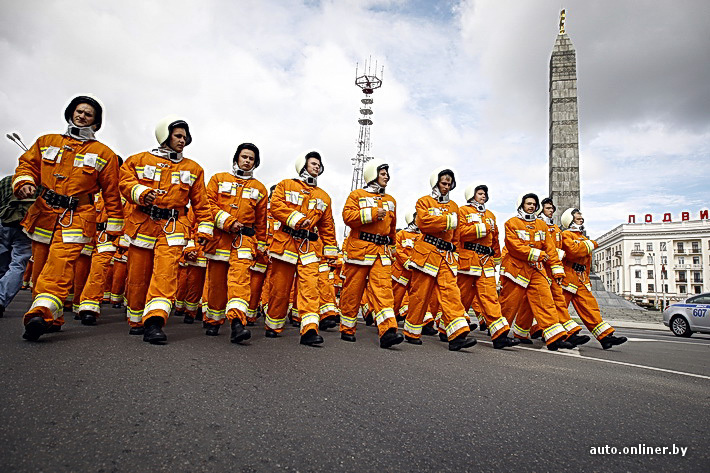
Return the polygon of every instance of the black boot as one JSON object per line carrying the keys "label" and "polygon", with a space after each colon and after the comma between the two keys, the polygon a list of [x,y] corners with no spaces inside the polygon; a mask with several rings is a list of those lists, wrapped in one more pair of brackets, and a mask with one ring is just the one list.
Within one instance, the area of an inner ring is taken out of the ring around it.
{"label": "black boot", "polygon": [[193,324],[195,320],[195,318],[194,318],[186,312],[183,319],[183,323],[188,324]]}
{"label": "black boot", "polygon": [[627,337],[622,337],[624,336],[618,337],[614,336],[612,332],[612,334],[608,335],[600,340],[599,340],[601,344],[603,349],[606,350],[614,346],[623,344],[627,341]]}
{"label": "black boot", "polygon": [[472,323],[469,324],[469,327],[470,331],[474,331],[478,326],[477,324],[472,322]]}
{"label": "black boot", "polygon": [[111,307],[117,309],[121,309],[122,307],[122,303],[118,302],[115,302],[111,304]]}
{"label": "black boot", "polygon": [[84,325],[89,325],[87,326],[96,325],[97,323],[97,319],[95,313],[88,311],[83,311],[81,312],[80,313],[81,323]]}
{"label": "black boot", "polygon": [[394,345],[401,343],[404,339],[403,335],[397,332],[395,328],[391,328],[385,332],[380,339],[380,348],[389,348]]}
{"label": "black boot", "polygon": [[584,344],[590,341],[590,337],[588,335],[584,335],[580,336],[576,334],[572,334],[565,340],[572,344],[576,346],[579,346]]}
{"label": "black boot", "polygon": [[197,311],[195,319],[199,321],[201,321],[203,320],[203,316],[202,307],[200,306]]}
{"label": "black boot", "polygon": [[559,349],[572,349],[576,346],[560,338],[551,343],[547,345],[548,350],[552,351],[556,351]]}
{"label": "black boot", "polygon": [[219,334],[219,330],[221,326],[221,324],[208,324],[208,326],[205,332],[205,335],[210,336],[216,336]]}
{"label": "black boot", "polygon": [[58,324],[51,324],[47,330],[46,329],[46,333],[56,333],[61,331],[62,327],[62,325]]}
{"label": "black boot", "polygon": [[251,336],[251,332],[247,329],[244,326],[239,319],[234,319],[231,324],[231,335],[230,339],[232,343],[239,343],[243,341],[248,340]]}
{"label": "black boot", "polygon": [[464,333],[449,342],[449,347],[447,348],[451,351],[458,351],[462,349],[474,346],[478,341],[473,337],[467,338],[468,333]]}
{"label": "black boot", "polygon": [[542,330],[540,329],[537,330],[531,333],[531,339],[536,339],[541,337],[542,335]]}
{"label": "black boot", "polygon": [[319,325],[319,329],[321,330],[325,330],[336,327],[337,326],[337,322],[336,322],[334,317],[329,317],[320,321]]}
{"label": "black boot", "polygon": [[79,313],[75,313],[74,316],[74,320],[81,320],[81,317]]}
{"label": "black boot", "polygon": [[265,337],[268,338],[275,338],[279,337],[278,333],[273,330],[267,328],[266,330],[265,328]]}
{"label": "black boot", "polygon": [[25,326],[25,331],[22,337],[27,340],[32,341],[37,341],[41,335],[47,332],[50,326],[41,316],[35,316],[30,319]]}
{"label": "black boot", "polygon": [[514,339],[518,340],[519,344],[531,345],[533,344],[532,340],[525,338],[516,338]]}
{"label": "black boot", "polygon": [[406,342],[407,342],[414,345],[422,345],[423,342],[422,342],[420,338],[408,337],[410,336],[405,335],[404,337]]}
{"label": "black boot", "polygon": [[520,343],[520,339],[510,338],[504,335],[502,335],[492,340],[494,349],[502,349],[508,347],[512,347],[516,346]]}
{"label": "black boot", "polygon": [[374,324],[374,320],[372,315],[373,314],[369,313],[364,318],[366,325],[367,326],[371,326]]}
{"label": "black boot", "polygon": [[440,341],[444,342],[448,342],[448,338],[446,334],[442,332],[439,332],[439,337]]}
{"label": "black boot", "polygon": [[145,329],[143,336],[143,341],[153,344],[162,344],[167,341],[167,337],[162,330],[162,327],[165,321],[160,317],[151,317],[146,320],[144,325]]}
{"label": "black boot", "polygon": [[136,327],[131,327],[129,330],[129,335],[143,335],[145,331],[145,329],[143,326],[140,326]]}
{"label": "black boot", "polygon": [[479,331],[487,331],[487,325],[485,321],[480,323]]}
{"label": "black boot", "polygon": [[355,342],[356,340],[356,336],[354,335],[348,334],[344,332],[341,332],[341,339],[345,341],[351,342]]}
{"label": "black boot", "polygon": [[432,336],[436,336],[439,332],[434,328],[433,323],[425,325],[422,329],[422,335]]}
{"label": "black boot", "polygon": [[324,340],[317,332],[315,329],[311,329],[301,336],[300,340],[300,344],[311,346],[322,344]]}

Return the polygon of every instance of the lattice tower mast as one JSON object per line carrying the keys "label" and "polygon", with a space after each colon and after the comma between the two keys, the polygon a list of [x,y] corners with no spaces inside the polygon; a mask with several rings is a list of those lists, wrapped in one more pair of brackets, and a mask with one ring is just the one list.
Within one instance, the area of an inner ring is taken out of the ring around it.
{"label": "lattice tower mast", "polygon": [[361,101],[359,122],[358,148],[356,156],[351,159],[354,167],[351,187],[351,191],[365,186],[363,174],[364,164],[374,158],[370,154],[371,143],[370,138],[370,128],[373,123],[372,118],[373,112],[371,108],[373,102],[372,95],[374,91],[382,86],[383,71],[384,67],[380,67],[380,73],[379,77],[377,76],[378,66],[376,61],[374,68],[372,66],[372,59],[370,58],[364,62],[363,74],[359,76],[359,65],[356,65],[356,73],[355,84],[360,87],[365,96]]}

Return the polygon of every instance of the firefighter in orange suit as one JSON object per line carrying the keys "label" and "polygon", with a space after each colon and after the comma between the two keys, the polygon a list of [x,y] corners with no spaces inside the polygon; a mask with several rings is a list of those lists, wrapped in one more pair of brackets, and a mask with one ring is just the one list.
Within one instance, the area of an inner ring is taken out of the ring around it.
{"label": "firefighter in orange suit", "polygon": [[212,237],[214,224],[212,214],[206,195],[203,168],[194,161],[183,156],[182,150],[192,142],[188,124],[177,116],[167,116],[156,125],[155,135],[160,147],[128,157],[121,169],[120,189],[126,199],[135,205],[127,216],[125,233],[130,243],[128,254],[129,261],[126,288],[127,313],[131,327],[129,334],[143,334],[143,340],[156,345],[168,340],[162,329],[171,311],[177,288],[178,263],[191,229],[186,214],[186,205],[190,204],[196,216],[198,244],[203,245]]}
{"label": "firefighter in orange suit", "polygon": [[408,292],[410,288],[411,271],[407,267],[415,242],[421,235],[421,233],[416,225],[416,211],[412,210],[405,213],[405,221],[407,226],[396,234],[396,244],[395,259],[392,269],[392,277],[394,304],[393,308],[395,312],[396,317],[401,320],[405,318],[408,311]]}
{"label": "firefighter in orange suit", "polygon": [[[323,343],[323,338],[318,334],[319,322],[319,264],[321,256],[333,259],[337,257],[337,246],[330,198],[327,193],[317,186],[317,178],[323,171],[321,155],[316,151],[312,151],[297,158],[295,166],[299,178],[283,180],[277,186],[272,197],[271,210],[274,219],[281,222],[279,230],[274,230],[274,237],[269,249],[272,268],[268,309],[265,319],[267,337],[274,338],[282,331],[286,318],[289,291],[296,275],[297,307],[301,321],[300,328],[300,344],[315,345]],[[318,254],[310,242],[319,238],[323,241],[322,255]]]}
{"label": "firefighter in orange suit", "polygon": [[21,199],[39,195],[36,201],[29,209],[22,223],[24,230],[33,241],[36,271],[41,270],[34,287],[35,298],[23,321],[25,328],[23,338],[34,341],[52,328],[54,321],[60,318],[64,301],[72,287],[75,263],[85,245],[91,241],[96,232],[96,216],[94,197],[99,191],[103,194],[108,218],[106,232],[113,238],[121,233],[123,221],[118,184],[118,158],[112,150],[95,139],[95,133],[102,126],[103,108],[95,97],[79,96],[71,100],[64,113],[69,129],[63,134],[42,135],[21,157],[13,179],[13,191]]}
{"label": "firefighter in orange suit", "polygon": [[[208,186],[208,194],[215,218],[215,224],[219,231],[219,241],[215,252],[210,260],[212,269],[209,277],[210,285],[208,292],[208,335],[215,335],[224,318],[215,320],[222,310],[230,323],[231,331],[230,341],[236,344],[251,338],[251,332],[245,328],[251,293],[250,281],[254,262],[261,258],[266,250],[267,231],[266,226],[267,202],[268,198],[265,186],[253,177],[253,173],[260,163],[259,149],[253,143],[243,143],[238,146],[233,158],[233,169],[231,173],[221,172],[212,177]],[[217,258],[226,251],[228,267],[223,260]],[[226,305],[218,305],[223,303],[225,291],[227,296]]]}
{"label": "firefighter in orange suit", "polygon": [[429,302],[429,296],[437,287],[439,296],[443,322],[449,342],[449,350],[455,351],[475,345],[476,339],[467,335],[470,331],[466,316],[466,310],[461,303],[460,293],[456,282],[457,262],[456,248],[452,242],[455,230],[458,225],[458,206],[450,198],[450,190],[454,189],[456,184],[454,173],[451,169],[443,169],[430,175],[431,194],[421,197],[416,204],[416,223],[423,236],[415,242],[408,265],[412,272],[409,308],[404,327],[405,339],[410,343],[420,346],[424,318]]}
{"label": "firefighter in orange suit", "polygon": [[[539,199],[536,194],[528,193],[521,198],[518,208],[518,215],[505,222],[505,245],[506,249],[501,268],[502,289],[500,299],[502,311],[506,316],[508,325],[512,322],[526,296],[534,316],[543,333],[548,349],[555,350],[561,348],[572,349],[574,345],[565,341],[568,335],[565,329],[559,321],[544,264],[549,261],[553,278],[558,279],[564,278],[564,270],[558,256],[555,245],[547,230],[547,225],[536,217],[536,213],[540,207]],[[494,327],[490,327],[493,334]]]}
{"label": "firefighter in orange suit", "polygon": [[382,160],[374,159],[365,164],[363,175],[367,187],[352,191],[347,199],[342,213],[344,222],[351,230],[345,250],[347,256],[344,262],[345,279],[340,301],[341,319],[340,324],[341,340],[356,342],[355,336],[358,308],[365,292],[366,285],[370,287],[369,302],[379,334],[381,348],[388,348],[403,341],[403,335],[397,332],[391,277],[391,268],[392,260],[389,246],[395,242],[396,230],[396,203],[394,198],[384,192],[389,180],[389,165]]}
{"label": "firefighter in orange suit", "polygon": [[[547,276],[551,283],[550,288],[558,314],[558,320],[563,326],[569,335],[566,340],[576,346],[586,343],[591,339],[586,335],[579,335],[581,328],[575,321],[571,319],[567,308],[569,304],[565,299],[562,288],[554,277],[548,260],[545,265]],[[548,232],[555,245],[559,259],[563,262],[564,252],[561,248],[561,231],[552,218],[556,208],[551,198],[548,197],[542,200],[540,212],[537,218],[546,223]],[[512,328],[516,338],[520,339],[521,343],[531,344],[530,336],[533,319],[530,303],[526,299],[520,308]]]}
{"label": "firefighter in orange suit", "polygon": [[581,212],[577,209],[567,209],[560,218],[563,229],[561,247],[564,252],[564,263],[565,277],[561,284],[566,302],[566,307],[571,302],[586,327],[600,343],[605,350],[617,345],[625,343],[628,338],[615,336],[613,327],[603,320],[596,300],[591,291],[589,276],[593,250],[599,246],[596,242],[587,238],[584,234],[584,219]]}
{"label": "firefighter in orange suit", "polygon": [[[493,348],[498,349],[518,345],[518,341],[508,337],[509,325],[502,313],[499,301],[495,276],[495,266],[500,264],[502,255],[499,240],[497,223],[494,214],[485,206],[489,199],[488,186],[483,184],[470,184],[465,191],[467,205],[460,207],[456,241],[460,256],[458,281],[464,307],[468,308],[472,306],[474,299],[478,300],[493,342]],[[460,268],[466,268],[463,272]]]}
{"label": "firefighter in orange suit", "polygon": [[197,315],[204,289],[206,276],[207,261],[201,246],[197,245],[193,237],[197,232],[197,227],[199,224],[196,220],[192,208],[188,208],[188,222],[190,223],[191,235],[183,251],[182,262],[185,268],[185,279],[178,281],[178,289],[181,284],[185,284],[182,312],[183,318],[183,322],[187,324],[193,324]]}

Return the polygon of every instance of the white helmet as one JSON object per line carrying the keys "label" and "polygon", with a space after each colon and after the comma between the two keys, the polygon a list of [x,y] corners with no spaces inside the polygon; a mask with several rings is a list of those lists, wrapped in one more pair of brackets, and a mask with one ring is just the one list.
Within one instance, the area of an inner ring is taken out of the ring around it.
{"label": "white helmet", "polygon": [[486,197],[484,203],[488,202],[488,186],[484,184],[475,184],[475,183],[468,186],[465,190],[465,198],[467,202],[471,202],[474,198],[476,194],[476,192],[480,189],[484,190]]}
{"label": "white helmet", "polygon": [[320,168],[319,175],[323,174],[324,168],[321,156],[318,151],[311,151],[307,153],[299,155],[296,159],[295,164],[295,169],[297,174],[300,175],[306,165],[308,158],[315,158],[319,160],[320,164]]}
{"label": "white helmet", "polygon": [[453,169],[448,167],[439,167],[431,174],[429,179],[430,187],[433,188],[438,184],[439,180],[442,175],[450,175],[452,179],[452,184],[450,190],[453,190],[456,186],[455,173]]}
{"label": "white helmet", "polygon": [[560,218],[560,222],[563,228],[569,228],[572,223],[574,218],[574,214],[580,212],[579,209],[573,208],[568,208],[562,215]]}
{"label": "white helmet", "polygon": [[160,120],[156,126],[155,131],[155,136],[159,145],[163,145],[169,138],[171,133],[174,128],[184,128],[187,134],[185,147],[191,143],[192,139],[187,122],[182,118],[176,115],[168,115]]}
{"label": "white helmet", "polygon": [[389,165],[384,160],[380,159],[372,159],[366,163],[364,167],[363,174],[364,180],[367,185],[376,180],[377,180],[380,170],[385,169],[389,170]]}
{"label": "white helmet", "polygon": [[94,126],[96,131],[100,130],[103,120],[103,105],[99,99],[93,95],[89,94],[85,94],[83,95],[78,95],[71,100],[65,109],[64,116],[65,119],[70,125],[75,126],[73,122],[73,115],[78,105],[83,103],[90,105],[94,108],[95,112],[94,122],[92,126]]}
{"label": "white helmet", "polygon": [[404,214],[405,221],[408,226],[412,224],[414,222],[416,215],[416,210],[414,209],[410,209]]}

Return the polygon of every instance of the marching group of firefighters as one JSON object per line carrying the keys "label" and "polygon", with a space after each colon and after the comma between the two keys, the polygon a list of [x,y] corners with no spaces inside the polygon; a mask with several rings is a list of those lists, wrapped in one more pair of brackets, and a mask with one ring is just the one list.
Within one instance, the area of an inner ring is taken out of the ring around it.
{"label": "marching group of firefighters", "polygon": [[[560,218],[564,231],[553,223],[554,203],[530,193],[520,198],[517,215],[504,223],[504,248],[500,250],[497,219],[487,208],[488,187],[474,184],[465,189],[466,204],[460,207],[448,196],[457,183],[452,169],[441,169],[430,176],[431,193],[418,199],[415,209],[404,214],[408,227],[396,231],[397,203],[385,190],[390,179],[388,163],[371,159],[364,168],[365,188],[350,192],[341,215],[350,232],[339,252],[330,196],[316,184],[324,169],[321,155],[314,150],[296,159],[296,178],[283,180],[269,190],[252,175],[260,163],[259,148],[248,142],[237,147],[231,172],[216,173],[206,184],[202,167],[182,154],[192,139],[187,121],[170,115],[156,125],[157,148],[131,156],[124,161],[94,137],[102,125],[103,109],[97,98],[78,95],[65,108],[66,132],[41,136],[21,157],[11,184],[18,199],[37,197],[21,224],[32,241],[32,304],[23,319],[25,340],[36,341],[44,334],[61,330],[65,305],[72,306],[83,325],[96,325],[103,298],[119,307],[125,302],[130,335],[142,335],[144,341],[160,345],[168,339],[163,329],[173,308],[190,324],[201,311],[206,334],[215,336],[227,320],[231,329],[231,342],[239,343],[251,338],[249,327],[263,314],[266,337],[278,338],[288,320],[300,328],[300,344],[322,345],[320,330],[339,326],[342,341],[355,342],[358,313],[377,328],[381,347],[388,348],[404,341],[420,346],[422,335],[438,335],[453,351],[475,345],[473,316],[490,334],[494,348],[511,347],[541,336],[550,350],[571,349],[590,340],[568,313],[570,301],[586,327],[605,349],[625,342],[601,316],[589,282],[590,260],[597,243],[584,236],[584,219],[578,209],[567,209]],[[501,291],[494,276],[498,265]]]}

